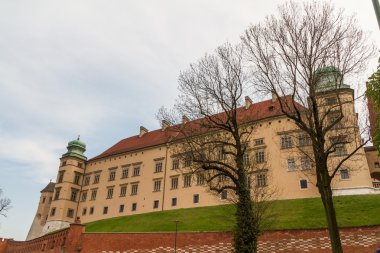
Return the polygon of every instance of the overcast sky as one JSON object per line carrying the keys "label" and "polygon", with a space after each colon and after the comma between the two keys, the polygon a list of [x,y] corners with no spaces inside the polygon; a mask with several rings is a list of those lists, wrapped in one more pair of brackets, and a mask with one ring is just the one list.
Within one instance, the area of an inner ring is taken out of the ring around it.
{"label": "overcast sky", "polygon": [[[87,146],[86,155],[90,158],[100,153],[121,139],[138,133],[140,124],[151,130],[160,127],[154,115],[162,105],[171,106],[177,95],[177,79],[180,71],[186,69],[188,65],[226,41],[237,42],[241,34],[250,24],[259,22],[268,14],[275,13],[279,0],[229,0],[202,0],[102,1],[16,1],[0,0],[0,185],[6,196],[12,199],[12,207],[7,218],[0,217],[0,236],[24,240],[34,217],[41,190],[51,179],[55,180],[60,156],[66,152],[67,142],[76,138],[79,133]],[[337,7],[345,8],[348,13],[356,12],[358,21],[364,30],[372,31],[372,37],[380,46],[380,35],[373,9],[371,0],[332,0]],[[364,82],[369,74],[375,70],[377,59],[373,59],[366,72],[359,79]]]}

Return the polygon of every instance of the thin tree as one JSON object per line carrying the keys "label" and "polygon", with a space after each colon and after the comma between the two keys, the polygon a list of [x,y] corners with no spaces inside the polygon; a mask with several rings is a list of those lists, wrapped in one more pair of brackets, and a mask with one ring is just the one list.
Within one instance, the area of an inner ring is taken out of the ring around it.
{"label": "thin tree", "polygon": [[218,194],[229,194],[236,202],[236,223],[234,237],[235,253],[251,253],[257,251],[257,238],[260,232],[261,222],[264,218],[264,214],[268,207],[263,201],[267,195],[266,177],[257,188],[252,191],[253,177],[266,169],[264,163],[259,164],[249,161],[248,148],[255,125],[243,114],[246,109],[242,106],[243,94],[248,86],[248,77],[243,61],[243,49],[242,45],[234,46],[226,44],[219,47],[214,54],[206,55],[195,64],[191,64],[189,69],[181,73],[179,79],[179,88],[180,94],[174,109],[169,111],[162,108],[158,114],[158,118],[171,124],[170,131],[174,132],[171,147],[172,153],[184,161],[185,170],[195,176],[198,183],[207,182],[210,189]]}
{"label": "thin tree", "polygon": [[[342,248],[333,201],[331,183],[338,172],[347,161],[353,158],[354,154],[361,149],[366,142],[361,141],[356,118],[352,110],[348,109],[354,102],[352,89],[352,96],[348,95],[342,91],[348,88],[343,82],[349,75],[359,73],[366,65],[367,60],[374,52],[373,46],[368,44],[368,36],[360,30],[354,17],[346,17],[342,10],[337,11],[327,2],[314,1],[301,4],[290,1],[279,7],[277,15],[268,16],[263,23],[251,26],[241,38],[247,49],[246,58],[252,65],[253,72],[252,79],[254,86],[260,90],[267,93],[271,92],[280,97],[291,94],[291,101],[280,100],[280,105],[283,112],[307,137],[311,143],[311,148],[308,154],[314,165],[317,187],[323,203],[333,253],[342,253]],[[340,125],[350,125],[343,131],[337,131]],[[298,102],[302,107],[295,106]]]}
{"label": "thin tree", "polygon": [[5,216],[3,217],[7,217],[7,215],[6,214],[11,207],[11,200],[9,198],[3,197],[1,196],[3,196],[3,192],[1,188],[0,189],[0,215]]}
{"label": "thin tree", "polygon": [[376,118],[376,115],[378,115],[380,111],[380,57],[379,60],[379,64],[377,68],[377,71],[370,76],[367,85],[367,92],[366,92],[370,102],[373,110],[374,110],[374,115],[369,115],[373,118],[371,124],[372,141],[375,147],[379,153],[380,155],[380,120],[378,116]]}

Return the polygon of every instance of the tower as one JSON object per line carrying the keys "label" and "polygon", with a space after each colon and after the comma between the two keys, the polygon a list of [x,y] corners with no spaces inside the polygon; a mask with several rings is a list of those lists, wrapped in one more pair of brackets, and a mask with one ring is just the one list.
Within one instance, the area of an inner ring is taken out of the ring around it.
{"label": "tower", "polygon": [[42,232],[44,234],[55,230],[64,228],[69,226],[69,224],[74,222],[77,215],[79,201],[79,197],[82,184],[82,180],[86,164],[87,159],[84,155],[86,148],[85,143],[81,142],[79,136],[77,139],[69,142],[67,147],[67,151],[60,159],[60,164],[56,181],[54,188],[54,192],[52,195],[52,200],[47,221]]}

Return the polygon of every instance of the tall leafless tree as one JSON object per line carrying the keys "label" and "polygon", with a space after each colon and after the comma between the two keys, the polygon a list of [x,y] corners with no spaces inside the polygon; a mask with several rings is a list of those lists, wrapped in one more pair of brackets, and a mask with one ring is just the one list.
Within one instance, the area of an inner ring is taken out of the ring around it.
{"label": "tall leafless tree", "polygon": [[[279,97],[290,94],[293,101],[280,100],[280,105],[284,114],[294,122],[310,141],[311,147],[309,155],[313,162],[315,168],[316,182],[324,207],[333,252],[338,253],[342,252],[342,248],[332,196],[331,183],[341,168],[366,142],[361,142],[354,112],[348,109],[354,102],[353,96],[343,95],[342,91],[348,87],[342,82],[350,75],[359,73],[366,65],[367,59],[373,55],[374,49],[372,45],[368,44],[368,36],[357,26],[357,21],[354,17],[345,15],[342,10],[335,10],[333,6],[326,2],[314,1],[301,4],[292,1],[280,6],[277,14],[267,17],[264,23],[251,26],[241,38],[246,47],[246,57],[252,65],[253,73],[252,78],[254,86],[262,92],[272,92]],[[349,127],[344,130],[337,130],[341,124],[345,124],[350,121]],[[304,107],[296,107],[296,103],[302,104]],[[291,106],[296,111],[288,111]],[[333,155],[341,151],[339,157]]]}
{"label": "tall leafless tree", "polygon": [[3,197],[2,198],[3,192],[1,188],[0,189],[0,215],[4,216],[4,217],[8,216],[6,214],[11,207],[10,204],[11,206],[11,200],[9,198]]}
{"label": "tall leafless tree", "polygon": [[233,46],[226,44],[216,49],[215,54],[207,55],[200,59],[197,63],[190,65],[189,69],[181,73],[179,79],[179,87],[180,95],[173,110],[169,111],[161,109],[158,115],[159,119],[164,120],[171,125],[170,131],[174,132],[171,144],[173,154],[184,160],[185,171],[195,175],[198,181],[206,181],[211,191],[218,193],[229,193],[229,196],[236,196],[236,226],[234,244],[235,252],[239,253],[243,252],[247,253],[256,252],[257,248],[257,239],[265,212],[268,208],[266,198],[270,191],[262,184],[252,190],[251,185],[255,184],[254,175],[265,170],[265,163],[258,164],[253,161],[249,161],[248,148],[255,126],[243,113],[245,108],[241,107],[245,90],[248,86],[248,76],[243,61],[243,45]]}

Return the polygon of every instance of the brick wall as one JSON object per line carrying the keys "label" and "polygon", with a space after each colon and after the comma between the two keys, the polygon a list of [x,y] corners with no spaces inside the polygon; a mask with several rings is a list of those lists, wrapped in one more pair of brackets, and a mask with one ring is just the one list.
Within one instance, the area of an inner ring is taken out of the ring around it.
{"label": "brick wall", "polygon": [[[72,224],[69,229],[61,231],[29,241],[24,242],[8,241],[0,241],[0,253],[35,253],[40,252],[55,253],[72,252],[91,253],[165,253],[174,252],[175,233],[84,233],[84,226],[77,224]],[[312,230],[288,230],[270,231],[265,233],[259,238],[258,253],[270,253],[274,252],[293,253],[309,252],[310,253],[323,253],[331,252],[328,235],[326,229],[316,229]],[[224,253],[233,252],[233,234],[230,232],[180,232],[177,236],[177,253],[196,253],[222,252]],[[380,226],[374,226],[354,228],[341,228],[341,238],[345,253],[374,253],[377,246],[380,246]]]}

